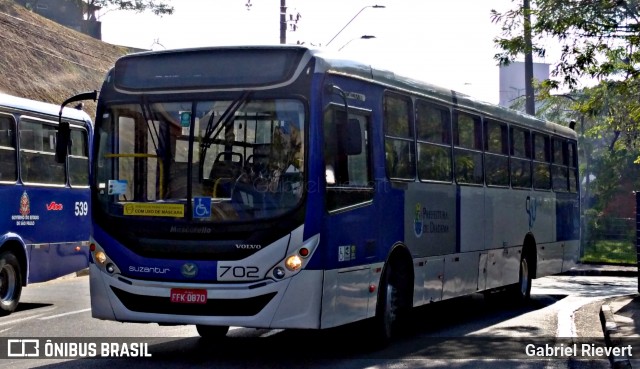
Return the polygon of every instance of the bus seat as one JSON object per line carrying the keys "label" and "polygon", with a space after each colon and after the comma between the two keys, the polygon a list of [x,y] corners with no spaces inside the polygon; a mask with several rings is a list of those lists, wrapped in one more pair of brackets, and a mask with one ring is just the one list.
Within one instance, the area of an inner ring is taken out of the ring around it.
{"label": "bus seat", "polygon": [[[233,179],[237,178],[240,174],[244,163],[243,161],[242,154],[238,153],[231,153],[223,152],[218,154],[210,170],[209,179],[214,179],[214,180],[219,178],[226,179],[226,178]],[[237,157],[240,159],[238,161],[230,160],[222,160],[224,155],[231,155],[231,157]]]}

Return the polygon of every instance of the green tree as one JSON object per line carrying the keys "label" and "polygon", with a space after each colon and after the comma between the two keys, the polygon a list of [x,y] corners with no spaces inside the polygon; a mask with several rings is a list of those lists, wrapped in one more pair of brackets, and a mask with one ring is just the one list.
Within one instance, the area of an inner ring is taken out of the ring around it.
{"label": "green tree", "polygon": [[85,19],[90,20],[97,20],[96,12],[101,9],[108,11],[116,10],[133,11],[137,13],[148,11],[160,16],[173,14],[174,8],[170,4],[169,6],[170,0],[69,0],[76,3],[80,7],[84,9]]}
{"label": "green tree", "polygon": [[[585,115],[600,117],[599,125],[593,128],[603,135],[611,135],[608,147],[610,152],[623,145],[634,150],[640,133],[640,101],[637,97],[640,89],[640,0],[531,0],[532,35],[533,41],[531,52],[543,58],[547,52],[547,45],[560,45],[560,59],[551,72],[550,80],[542,82],[540,99],[549,98],[552,91],[562,86],[574,89],[582,77],[591,77],[601,82],[584,97],[571,108]],[[493,40],[501,51],[494,58],[503,66],[527,51],[523,35],[523,6],[519,0],[513,0],[516,8],[502,13],[492,10],[492,21],[502,25],[502,34]]]}
{"label": "green tree", "polygon": [[[636,67],[640,57],[640,17],[638,0],[531,0],[532,30],[533,41],[532,53],[544,57],[547,51],[543,41],[551,39],[560,43],[561,49],[561,61],[556,68],[557,76],[562,76],[562,81],[572,87],[576,85],[579,77],[586,76],[601,78],[613,77],[632,78],[637,77],[640,72]],[[523,9],[521,4],[515,9],[502,13],[492,10],[492,21],[502,24],[503,37],[497,37],[494,41],[503,50],[495,56],[504,65],[525,51],[525,46],[522,28]]]}
{"label": "green tree", "polygon": [[[640,166],[634,164],[640,163],[639,137],[640,127],[640,6],[640,0],[531,0],[531,10],[533,44],[529,50],[525,47],[523,27],[524,14],[522,0],[513,0],[514,9],[499,13],[492,10],[492,20],[502,26],[502,34],[494,40],[500,50],[494,57],[501,64],[508,64],[526,51],[543,58],[547,55],[548,47],[559,47],[560,59],[552,70],[550,79],[538,86],[538,116],[561,123],[571,120],[578,122],[581,163],[580,167],[583,201],[585,241],[590,244],[597,240],[598,235],[615,223],[612,217],[621,216],[610,212],[621,200],[631,197],[631,188],[640,189]],[[575,90],[585,76],[595,79],[598,84],[590,88]],[[569,87],[570,93],[558,97],[557,88]],[[629,241],[626,246],[634,246]]]}

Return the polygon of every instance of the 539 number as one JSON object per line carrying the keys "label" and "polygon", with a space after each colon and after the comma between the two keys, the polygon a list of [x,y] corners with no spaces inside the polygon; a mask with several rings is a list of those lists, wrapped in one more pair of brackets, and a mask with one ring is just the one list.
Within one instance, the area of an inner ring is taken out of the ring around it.
{"label": "539 number", "polygon": [[77,216],[84,216],[88,215],[88,203],[86,202],[75,202],[74,211],[74,215]]}

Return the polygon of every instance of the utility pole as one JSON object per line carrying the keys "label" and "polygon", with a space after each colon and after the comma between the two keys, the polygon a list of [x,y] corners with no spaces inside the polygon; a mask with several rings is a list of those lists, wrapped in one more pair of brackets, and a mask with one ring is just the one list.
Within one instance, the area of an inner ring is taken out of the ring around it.
{"label": "utility pole", "polygon": [[280,44],[286,44],[286,36],[287,26],[286,15],[287,9],[286,4],[286,0],[281,0],[280,11]]}
{"label": "utility pole", "polygon": [[[280,0],[280,44],[286,44],[286,35],[288,26],[287,17],[287,11],[286,0]],[[290,15],[291,27],[291,31],[295,31],[299,28],[297,24],[301,17],[300,12],[294,15]],[[247,0],[247,2],[245,5],[248,11],[252,9],[253,4],[251,4],[251,0]]]}
{"label": "utility pole", "polygon": [[525,85],[525,90],[526,104],[525,102],[526,114],[535,115],[535,98],[533,86],[533,68],[532,45],[531,33],[530,0],[523,0],[524,25],[525,59],[524,71]]}

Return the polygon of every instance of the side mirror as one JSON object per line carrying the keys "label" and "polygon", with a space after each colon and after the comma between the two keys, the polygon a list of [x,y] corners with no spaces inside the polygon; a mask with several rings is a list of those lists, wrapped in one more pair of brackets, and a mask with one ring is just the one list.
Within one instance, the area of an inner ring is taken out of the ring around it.
{"label": "side mirror", "polygon": [[64,163],[67,157],[70,140],[70,126],[69,122],[62,122],[62,116],[63,110],[66,105],[72,102],[92,99],[92,100],[96,101],[98,92],[95,90],[91,92],[80,93],[66,100],[61,104],[59,113],[58,126],[56,137],[55,159],[59,163]]}
{"label": "side mirror", "polygon": [[341,154],[348,155],[359,155],[362,151],[362,133],[360,123],[357,119],[350,119],[345,122],[338,122],[337,126],[338,144],[338,149]]}
{"label": "side mirror", "polygon": [[55,158],[57,163],[64,163],[67,155],[70,141],[70,126],[69,122],[64,122],[60,121],[58,127],[56,137]]}

